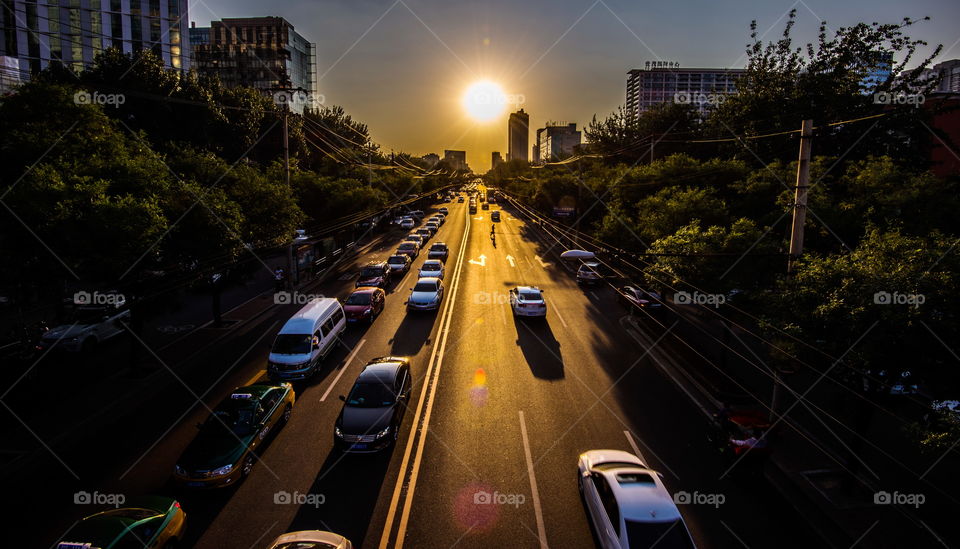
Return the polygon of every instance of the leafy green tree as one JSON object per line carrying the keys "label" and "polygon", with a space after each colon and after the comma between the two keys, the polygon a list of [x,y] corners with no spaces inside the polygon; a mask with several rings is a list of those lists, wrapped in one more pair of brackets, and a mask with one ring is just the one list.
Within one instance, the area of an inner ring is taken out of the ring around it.
{"label": "leafy green tree", "polygon": [[693,139],[699,134],[700,118],[693,106],[687,104],[671,103],[663,103],[652,107],[635,117],[630,115],[623,106],[602,120],[598,120],[596,114],[585,130],[585,135],[589,144],[589,152],[602,155],[613,162],[624,162],[632,165],[642,160],[651,161],[651,144],[653,144],[653,159],[660,158],[684,150],[690,151],[690,146],[672,143],[672,136],[685,139]]}

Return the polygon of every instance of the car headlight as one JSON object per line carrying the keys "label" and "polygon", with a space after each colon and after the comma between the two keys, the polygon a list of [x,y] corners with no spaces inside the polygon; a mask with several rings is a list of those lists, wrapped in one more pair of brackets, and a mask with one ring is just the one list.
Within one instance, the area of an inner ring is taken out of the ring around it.
{"label": "car headlight", "polygon": [[221,476],[229,474],[234,468],[234,465],[230,464],[232,465],[227,465],[214,470],[210,471],[209,476]]}
{"label": "car headlight", "polygon": [[179,465],[175,465],[175,473],[178,475],[182,476],[186,476],[187,474],[186,470],[182,467]]}
{"label": "car headlight", "polygon": [[390,433],[391,429],[391,426],[388,426],[376,434],[376,438],[378,439],[382,438],[386,436]]}
{"label": "car headlight", "polygon": [[343,433],[339,427],[335,427],[335,436],[339,438],[343,438]]}

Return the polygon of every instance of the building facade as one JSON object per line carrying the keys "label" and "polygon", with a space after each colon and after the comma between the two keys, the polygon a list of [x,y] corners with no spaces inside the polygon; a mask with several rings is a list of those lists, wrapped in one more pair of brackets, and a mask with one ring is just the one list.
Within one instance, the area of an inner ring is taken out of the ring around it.
{"label": "building facade", "polygon": [[926,70],[922,73],[921,78],[939,80],[937,87],[932,91],[935,93],[960,93],[960,59],[954,59],[939,63]]}
{"label": "building facade", "polygon": [[491,155],[491,169],[495,168],[504,162],[500,152],[494,151]]}
{"label": "building facade", "polygon": [[576,123],[563,124],[559,123],[547,123],[545,127],[537,130],[536,135],[536,144],[534,150],[536,154],[535,161],[541,163],[555,161],[572,156],[576,149],[581,143],[581,132],[576,129]]}
{"label": "building facade", "polygon": [[299,97],[318,98],[316,68],[316,46],[295,31],[293,26],[281,17],[254,17],[250,18],[230,18],[212,22],[210,27],[190,28],[190,37],[193,42],[192,53],[193,67],[202,73],[218,76],[223,84],[230,87],[250,87],[260,90],[269,95],[276,93],[277,88],[293,88],[300,91]]}
{"label": "building facade", "polygon": [[648,64],[646,69],[633,69],[628,72],[626,91],[626,112],[631,117],[635,117],[655,105],[674,102],[694,105],[701,114],[705,114],[727,96],[736,93],[736,81],[746,71],[739,69],[681,68],[678,63],[666,63],[667,67]]}
{"label": "building facade", "polygon": [[466,156],[466,152],[462,150],[444,150],[444,161],[453,169],[462,171],[467,170]]}
{"label": "building facade", "polygon": [[517,160],[530,161],[527,153],[529,146],[529,115],[522,108],[518,111],[510,114],[508,122],[508,147],[507,160]]}
{"label": "building facade", "polygon": [[115,47],[128,54],[150,49],[157,54],[168,68],[185,70],[189,68],[189,42],[183,35],[188,8],[188,0],[4,0],[0,5],[0,57],[16,58],[21,80],[25,80],[49,66],[50,62],[58,62],[78,72],[92,64],[95,56],[107,49]]}

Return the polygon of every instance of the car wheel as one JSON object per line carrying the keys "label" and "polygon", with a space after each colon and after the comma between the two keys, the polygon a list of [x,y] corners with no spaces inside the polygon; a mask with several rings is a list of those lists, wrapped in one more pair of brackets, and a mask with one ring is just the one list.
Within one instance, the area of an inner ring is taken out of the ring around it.
{"label": "car wheel", "polygon": [[289,403],[285,408],[283,413],[282,418],[283,423],[288,423],[292,415],[292,407]]}
{"label": "car wheel", "polygon": [[244,459],[241,470],[241,474],[244,478],[248,476],[252,470],[254,465],[254,456],[251,454]]}

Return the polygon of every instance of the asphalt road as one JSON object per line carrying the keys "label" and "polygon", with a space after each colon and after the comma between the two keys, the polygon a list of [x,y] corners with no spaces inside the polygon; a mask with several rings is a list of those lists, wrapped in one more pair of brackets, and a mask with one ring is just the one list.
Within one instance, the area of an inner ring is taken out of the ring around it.
{"label": "asphalt road", "polygon": [[[672,349],[661,328],[642,335],[658,344],[642,349],[620,324],[625,313],[607,289],[581,289],[529,228],[505,210],[491,242],[489,210],[469,217],[465,204],[452,203],[447,221],[431,242],[444,241],[450,246],[444,307],[436,313],[406,313],[403,303],[425,254],[416,259],[413,271],[389,290],[386,309],[371,327],[352,327],[317,377],[294,385],[298,398],[291,421],[266,445],[251,476],[231,490],[199,493],[179,490],[169,478],[176,460],[211,407],[234,388],[262,377],[270,340],[296,306],[281,307],[241,331],[220,351],[208,357],[211,368],[197,368],[187,382],[158,398],[170,408],[130,418],[138,429],[115,433],[117,446],[72,464],[82,481],[49,483],[48,505],[56,514],[33,520],[47,524],[37,535],[47,546],[75,520],[97,509],[68,504],[69,494],[76,489],[133,495],[144,493],[175,494],[187,514],[188,534],[183,546],[201,548],[262,547],[282,532],[306,529],[330,530],[347,536],[359,547],[590,547],[594,544],[576,486],[577,454],[590,449],[611,448],[632,451],[661,472],[669,490],[722,496],[722,505],[681,505],[681,509],[699,547],[805,547],[818,544],[790,508],[764,481],[739,475],[718,480],[727,465],[705,438],[709,426],[701,411],[657,368],[656,361]],[[333,427],[343,395],[368,359],[388,355],[409,356],[415,383],[397,446],[379,455],[345,455],[333,450]],[[506,292],[519,283],[543,288],[550,307],[546,321],[512,318]],[[344,297],[354,285],[350,277],[323,286],[323,294]],[[389,255],[393,248],[382,248],[357,259],[357,264]],[[306,498],[309,504],[279,503],[285,493]],[[484,504],[484,491],[500,503]]]}

